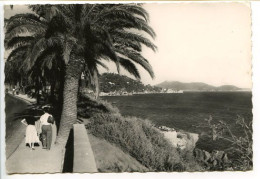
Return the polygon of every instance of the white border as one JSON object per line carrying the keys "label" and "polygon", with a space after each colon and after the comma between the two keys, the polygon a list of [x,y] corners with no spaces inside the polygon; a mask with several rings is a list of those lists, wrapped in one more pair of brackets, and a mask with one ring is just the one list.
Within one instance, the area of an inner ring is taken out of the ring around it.
{"label": "white border", "polygon": [[[1,119],[0,123],[1,145],[1,154],[0,158],[1,164],[1,178],[16,179],[45,178],[64,178],[68,179],[72,177],[81,178],[115,178],[146,178],[153,179],[161,177],[164,178],[191,178],[195,179],[208,178],[214,179],[225,178],[231,178],[242,179],[246,178],[251,179],[260,178],[260,145],[259,141],[260,135],[260,111],[257,109],[260,109],[260,41],[260,2],[251,2],[252,14],[252,58],[253,66],[252,64],[253,76],[253,124],[254,136],[253,134],[254,143],[253,147],[254,153],[254,170],[249,172],[208,172],[200,173],[202,172],[190,173],[185,172],[183,173],[145,173],[139,174],[141,173],[104,174],[64,174],[24,175],[6,175],[5,170],[5,152],[4,148],[5,144],[5,115],[4,108],[5,110],[4,95],[4,67],[3,52],[4,48],[1,48],[0,73],[0,114]],[[52,4],[65,3],[63,4],[76,3],[123,3],[118,1],[50,1],[5,1],[4,2],[0,1],[0,17],[4,17],[3,16],[3,4],[45,4],[47,3]],[[194,0],[193,3],[212,3],[213,1],[209,1],[207,2],[203,1],[199,2]],[[0,18],[1,32],[2,32],[3,28],[3,18]],[[3,47],[3,32],[1,35],[1,47]],[[173,3],[168,1],[157,1],[160,3]],[[144,1],[144,3],[157,3],[154,1]],[[189,3],[191,2],[183,1],[185,3]],[[125,3],[129,3],[129,1],[125,1]],[[214,1],[216,2],[224,2],[222,1]],[[180,3],[179,1],[174,3]],[[134,1],[137,2],[141,1]]]}
{"label": "white border", "polygon": [[260,110],[259,112],[260,106],[260,2],[253,2],[251,3],[252,11],[252,60],[252,68],[253,74],[252,73],[253,88],[253,100],[252,98],[253,106],[253,136],[254,144],[253,142],[254,162],[254,170],[257,171],[258,176],[260,179],[260,142],[259,144],[260,131],[259,126],[260,128],[260,120],[259,122],[260,114]]}
{"label": "white border", "polygon": [[4,91],[4,48],[2,48],[4,43],[3,38],[4,40],[4,33],[2,33],[3,28],[3,24],[4,18],[1,17],[4,17],[4,13],[2,3],[0,6],[0,28],[1,35],[0,33],[0,128],[1,126],[0,130],[1,148],[0,147],[1,154],[0,158],[1,164],[0,162],[1,173],[1,177],[0,177],[1,179],[4,173],[5,175],[5,164],[4,166],[5,160],[5,112]]}

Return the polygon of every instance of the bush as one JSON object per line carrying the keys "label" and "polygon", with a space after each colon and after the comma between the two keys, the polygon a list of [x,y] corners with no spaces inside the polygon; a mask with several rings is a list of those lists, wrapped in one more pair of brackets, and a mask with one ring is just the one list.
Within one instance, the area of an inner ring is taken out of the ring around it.
{"label": "bush", "polygon": [[87,127],[95,136],[99,137],[104,138],[110,142],[119,145],[124,151],[128,153],[135,158],[142,164],[148,168],[152,170],[161,171],[166,171],[173,170],[176,164],[180,163],[180,158],[176,149],[175,149],[164,139],[163,134],[160,133],[146,122],[135,118],[124,118],[117,114],[97,114],[91,118],[89,123]]}
{"label": "bush", "polygon": [[[239,128],[241,132],[241,136],[238,136],[233,133],[230,127],[226,122],[222,121],[214,121],[210,115],[209,119],[205,119],[206,123],[202,126],[199,127],[205,127],[209,128],[211,131],[210,137],[211,136],[213,141],[220,140],[226,141],[229,142],[230,146],[225,152],[228,154],[231,161],[227,166],[228,167],[222,166],[221,169],[224,170],[244,170],[242,171],[248,170],[252,170],[253,166],[253,162],[252,158],[253,156],[252,143],[253,145],[252,136],[252,122],[248,123],[246,123],[244,118],[238,115],[236,119],[236,124]],[[218,165],[214,168],[213,166],[212,170],[218,170]]]}
{"label": "bush", "polygon": [[[199,165],[192,159],[187,160],[181,157],[180,152],[175,148],[165,139],[163,134],[148,121],[139,119],[134,117],[125,117],[121,116],[117,108],[106,102],[100,100],[96,102],[92,99],[82,95],[78,105],[79,109],[78,115],[89,118],[89,122],[86,126],[89,131],[94,135],[98,137],[106,139],[106,140],[119,146],[124,152],[128,153],[143,165],[151,171],[187,171],[201,170],[201,167],[194,167]],[[193,163],[191,165],[187,163]]]}

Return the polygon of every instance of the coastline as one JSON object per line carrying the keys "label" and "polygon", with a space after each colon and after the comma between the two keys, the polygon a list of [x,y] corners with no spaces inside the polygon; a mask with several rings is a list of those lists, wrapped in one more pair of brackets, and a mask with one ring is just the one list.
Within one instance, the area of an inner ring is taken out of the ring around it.
{"label": "coastline", "polygon": [[[147,92],[133,93],[121,94],[117,94],[105,93],[101,92],[100,97],[105,97],[109,96],[113,97],[118,96],[131,96],[146,95],[150,95],[154,94],[152,95],[165,94],[176,94],[181,95],[187,93],[240,93],[238,92],[244,93],[242,92],[247,93],[252,93],[252,90],[235,90],[219,91],[210,91],[204,90],[206,91],[202,90],[183,90],[183,92]],[[87,94],[90,95],[92,94]]]}
{"label": "coastline", "polygon": [[185,131],[182,130],[178,131],[173,128],[171,128],[164,126],[157,127],[160,131],[169,142],[176,148],[183,150],[185,149],[191,151],[196,147],[196,143],[198,142],[199,138],[199,134],[195,133],[193,133]]}

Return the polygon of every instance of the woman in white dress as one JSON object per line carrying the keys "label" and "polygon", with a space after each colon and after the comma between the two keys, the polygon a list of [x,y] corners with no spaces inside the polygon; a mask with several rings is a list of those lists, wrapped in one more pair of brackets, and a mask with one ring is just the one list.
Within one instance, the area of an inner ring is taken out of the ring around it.
{"label": "woman in white dress", "polygon": [[25,143],[28,144],[29,144],[30,149],[33,150],[34,150],[34,144],[37,143],[39,144],[40,143],[38,134],[37,133],[36,126],[35,128],[35,123],[36,119],[35,118],[31,116],[28,116],[21,121],[24,125],[26,125],[27,126],[26,131]]}

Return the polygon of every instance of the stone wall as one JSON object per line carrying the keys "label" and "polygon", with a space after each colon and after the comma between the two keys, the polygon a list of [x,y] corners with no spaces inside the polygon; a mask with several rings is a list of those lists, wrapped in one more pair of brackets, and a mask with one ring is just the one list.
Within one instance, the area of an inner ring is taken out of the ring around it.
{"label": "stone wall", "polygon": [[82,124],[74,124],[73,126],[74,136],[74,140],[73,167],[73,173],[91,173],[98,172],[95,159],[91,146],[88,136],[87,132],[84,125]]}

